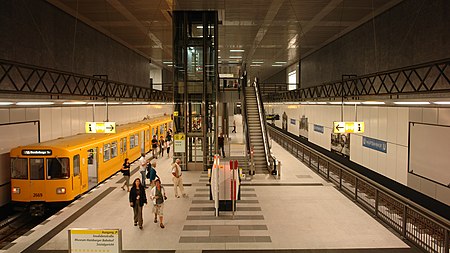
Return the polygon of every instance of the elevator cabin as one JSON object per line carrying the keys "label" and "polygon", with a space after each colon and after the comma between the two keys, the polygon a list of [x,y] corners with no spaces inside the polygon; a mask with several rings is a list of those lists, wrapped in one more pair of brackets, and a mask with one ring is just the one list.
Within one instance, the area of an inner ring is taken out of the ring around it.
{"label": "elevator cabin", "polygon": [[173,19],[173,40],[174,92],[174,119],[176,132],[184,135],[184,148],[178,149],[174,156],[181,159],[182,170],[205,170],[212,166],[213,157],[217,149],[216,140],[217,119],[218,69],[217,41],[218,37],[218,16],[216,11],[175,11]]}

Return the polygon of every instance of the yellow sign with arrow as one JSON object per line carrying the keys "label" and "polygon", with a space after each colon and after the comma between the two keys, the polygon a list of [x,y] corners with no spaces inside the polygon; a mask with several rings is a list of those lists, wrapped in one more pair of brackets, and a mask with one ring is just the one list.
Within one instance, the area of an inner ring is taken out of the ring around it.
{"label": "yellow sign with arrow", "polygon": [[365,126],[364,122],[333,122],[333,133],[363,133],[364,131]]}

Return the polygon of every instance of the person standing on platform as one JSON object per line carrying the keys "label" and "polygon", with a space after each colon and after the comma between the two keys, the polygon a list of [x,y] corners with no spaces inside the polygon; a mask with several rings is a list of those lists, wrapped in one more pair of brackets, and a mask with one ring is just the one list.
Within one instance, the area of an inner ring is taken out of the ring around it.
{"label": "person standing on platform", "polygon": [[140,225],[138,226],[141,230],[143,227],[143,218],[142,211],[144,204],[147,204],[147,200],[145,192],[145,188],[141,185],[141,180],[138,178],[136,178],[133,183],[133,185],[130,191],[129,198],[130,205],[133,209],[134,213],[134,226]]}
{"label": "person standing on platform", "polygon": [[223,133],[220,133],[218,139],[219,154],[220,154],[220,150],[222,150],[222,154],[223,158],[227,157],[225,156],[224,145],[224,140]]}
{"label": "person standing on platform", "polygon": [[166,196],[164,187],[162,186],[161,185],[160,179],[159,178],[155,180],[155,185],[151,190],[151,198],[153,201],[153,203],[154,223],[157,223],[157,216],[159,216],[160,225],[161,229],[165,227],[163,223],[163,216],[164,202],[167,198]]}
{"label": "person standing on platform", "polygon": [[161,157],[163,157],[164,153],[165,143],[164,137],[162,135],[160,136],[159,145]]}
{"label": "person standing on platform", "polygon": [[178,187],[180,188],[180,192],[183,197],[187,197],[187,196],[184,192],[184,190],[182,178],[182,173],[180,165],[181,161],[180,159],[176,159],[176,161],[172,166],[172,173],[173,177],[172,180],[174,184],[174,187],[175,197],[178,198],[181,196],[178,193]]}
{"label": "person standing on platform", "polygon": [[233,128],[232,133],[236,133],[236,123],[234,119],[233,121]]}
{"label": "person standing on platform", "polygon": [[170,152],[171,142],[172,144],[171,136],[170,132],[167,132],[166,139],[166,143],[167,157],[170,158]]}
{"label": "person standing on platform", "polygon": [[147,189],[145,181],[146,177],[146,172],[147,162],[145,158],[145,153],[142,153],[140,159],[139,158],[139,163],[140,169],[139,169],[141,176],[141,183],[145,189],[146,187]]}
{"label": "person standing on platform", "polygon": [[153,158],[157,159],[157,154],[156,156],[157,152],[158,142],[157,137],[158,136],[154,135],[152,141],[151,139],[152,149],[152,154]]}
{"label": "person standing on platform", "polygon": [[156,161],[152,161],[151,164],[149,161],[147,168],[147,178],[148,178],[150,182],[150,186],[152,189],[155,185],[155,181],[158,177],[159,178],[156,171]]}
{"label": "person standing on platform", "polygon": [[122,169],[121,171],[124,177],[125,181],[121,188],[123,189],[121,190],[125,190],[124,188],[126,185],[128,193],[130,191],[129,188],[130,170],[130,166],[129,159],[127,158],[125,158]]}

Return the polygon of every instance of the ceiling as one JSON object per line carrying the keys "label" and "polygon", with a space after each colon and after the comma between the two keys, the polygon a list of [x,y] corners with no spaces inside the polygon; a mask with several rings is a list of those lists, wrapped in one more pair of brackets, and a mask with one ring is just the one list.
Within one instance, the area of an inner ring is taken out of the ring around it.
{"label": "ceiling", "polygon": [[[171,11],[176,10],[217,10],[219,14],[219,39],[220,73],[232,73],[237,74],[242,64],[246,64],[250,77],[257,76],[262,80],[282,70],[364,23],[402,1],[400,0],[242,0],[86,0],[47,0],[52,4],[126,46],[151,60],[153,64],[169,69],[169,65],[172,60],[172,18]],[[233,49],[240,49],[244,52],[229,52]]]}

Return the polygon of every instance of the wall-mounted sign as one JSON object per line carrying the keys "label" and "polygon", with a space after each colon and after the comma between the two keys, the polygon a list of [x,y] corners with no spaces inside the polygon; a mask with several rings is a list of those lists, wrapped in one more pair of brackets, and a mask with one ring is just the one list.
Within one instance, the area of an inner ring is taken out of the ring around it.
{"label": "wall-mounted sign", "polygon": [[52,150],[22,150],[22,155],[27,156],[27,155],[32,156],[47,156],[52,155]]}
{"label": "wall-mounted sign", "polygon": [[379,151],[385,153],[387,153],[387,143],[388,142],[363,136],[362,143],[363,146],[371,149]]}
{"label": "wall-mounted sign", "polygon": [[115,122],[86,122],[85,125],[85,132],[88,133],[116,133],[116,127]]}
{"label": "wall-mounted sign", "polygon": [[290,119],[290,123],[293,125],[297,124],[296,123],[296,120],[294,119]]}
{"label": "wall-mounted sign", "polygon": [[174,115],[175,117],[179,115],[178,111],[174,111],[173,113],[173,117]]}
{"label": "wall-mounted sign", "polygon": [[314,124],[314,131],[317,132],[318,132],[323,134],[324,132],[324,127],[319,125]]}
{"label": "wall-mounted sign", "polygon": [[179,153],[185,153],[186,138],[184,133],[179,133],[174,135],[174,152]]}
{"label": "wall-mounted sign", "polygon": [[68,229],[69,237],[69,253],[78,252],[99,252],[122,253],[122,233],[120,229]]}
{"label": "wall-mounted sign", "polygon": [[333,133],[363,133],[364,131],[364,122],[333,122]]}

